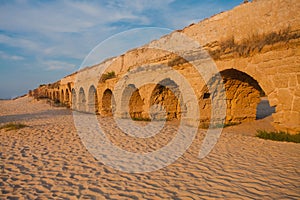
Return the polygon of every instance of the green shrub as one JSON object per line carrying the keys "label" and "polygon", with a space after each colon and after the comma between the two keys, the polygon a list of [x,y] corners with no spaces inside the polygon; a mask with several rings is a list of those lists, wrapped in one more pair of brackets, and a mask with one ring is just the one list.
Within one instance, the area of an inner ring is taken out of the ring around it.
{"label": "green shrub", "polygon": [[29,127],[26,125],[21,123],[17,123],[11,122],[10,123],[0,126],[0,129],[5,129],[7,131],[13,130],[17,130],[22,128]]}
{"label": "green shrub", "polygon": [[285,132],[269,132],[262,130],[258,130],[256,136],[263,139],[278,141],[284,141],[291,142],[300,143],[300,133],[293,135],[290,134]]}
{"label": "green shrub", "polygon": [[113,71],[109,72],[108,72],[102,75],[101,77],[101,81],[104,82],[109,79],[115,78],[116,76],[115,72]]}

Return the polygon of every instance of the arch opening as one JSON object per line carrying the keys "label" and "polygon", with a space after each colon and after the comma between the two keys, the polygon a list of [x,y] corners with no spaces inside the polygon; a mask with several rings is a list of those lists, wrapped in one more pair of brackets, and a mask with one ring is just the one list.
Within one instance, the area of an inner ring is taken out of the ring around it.
{"label": "arch opening", "polygon": [[55,103],[60,103],[60,96],[59,91],[56,91],[55,94],[55,101],[54,99]]}
{"label": "arch opening", "polygon": [[92,86],[90,86],[88,94],[88,111],[92,113],[98,113],[98,102],[97,91],[93,84]]}
{"label": "arch opening", "polygon": [[144,102],[141,97],[139,91],[135,86],[131,84],[126,88],[124,92],[130,94],[131,94],[129,101],[129,114],[132,119],[137,120],[142,119],[143,116],[142,116],[144,109],[143,111]]}
{"label": "arch opening", "polygon": [[74,88],[73,88],[71,92],[72,103],[70,104],[72,104],[71,107],[72,109],[76,110],[77,108],[76,103],[77,105],[76,92]]}
{"label": "arch opening", "polygon": [[[232,69],[228,69],[220,72],[222,80],[217,80],[214,76],[208,83],[208,85],[204,86],[201,91],[201,96],[199,100],[200,108],[200,118],[201,126],[205,126],[209,123],[210,119],[211,111],[211,106],[212,98],[218,98],[218,94],[221,90],[221,88],[218,88],[218,82],[222,81],[225,87],[226,101],[227,106],[225,124],[237,124],[241,123],[245,121],[253,121],[261,118],[270,114],[275,111],[274,108],[268,110],[268,112],[263,111],[261,112],[261,108],[264,108],[268,102],[264,92],[257,81],[247,74],[238,70]],[[260,106],[261,99],[263,99],[263,102]]]}
{"label": "arch opening", "polygon": [[[152,106],[155,110],[156,111],[150,114],[152,119],[156,119],[158,120],[166,118],[168,120],[180,119],[181,117],[180,97],[180,93],[178,85],[172,80],[170,79],[165,79],[158,83],[152,92],[150,99],[150,106]],[[166,116],[162,116],[164,115],[164,111],[162,110],[166,110],[165,111]]]}
{"label": "arch opening", "polygon": [[70,90],[66,89],[65,94],[65,102],[69,107],[70,101],[70,96],[69,98],[70,93],[69,95],[69,91]]}
{"label": "arch opening", "polygon": [[102,105],[101,114],[104,116],[112,116],[113,112],[115,108],[115,102],[113,94],[111,90],[110,89],[106,89],[103,94],[102,99]]}
{"label": "arch opening", "polygon": [[84,89],[81,87],[79,91],[78,106],[79,111],[81,111],[85,112],[86,110],[86,99]]}
{"label": "arch opening", "polygon": [[62,103],[66,102],[65,101],[64,96],[64,92],[65,91],[61,90],[60,101]]}

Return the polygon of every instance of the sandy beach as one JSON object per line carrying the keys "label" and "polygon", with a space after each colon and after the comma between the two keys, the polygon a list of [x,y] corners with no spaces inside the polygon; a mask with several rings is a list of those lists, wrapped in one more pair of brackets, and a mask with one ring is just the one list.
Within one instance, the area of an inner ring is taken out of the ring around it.
{"label": "sandy beach", "polygon": [[[29,126],[22,129],[9,131],[0,130],[0,199],[218,199],[300,199],[300,144],[265,140],[254,137],[257,129],[273,129],[270,125],[271,117],[223,129],[222,135],[210,154],[203,159],[197,158],[205,130],[200,130],[188,151],[174,163],[162,169],[147,173],[128,173],[116,170],[95,159],[87,150],[81,141],[76,131],[71,110],[61,107],[53,107],[44,101],[38,101],[28,97],[23,97],[15,100],[0,101],[0,125],[12,122],[20,122]],[[174,133],[174,124],[168,122],[165,132],[149,140],[141,140],[137,141],[124,134],[112,131],[109,137],[113,143],[133,152],[144,151],[152,151],[161,147],[166,144]],[[99,117],[99,120],[108,131],[111,127],[112,119]]]}

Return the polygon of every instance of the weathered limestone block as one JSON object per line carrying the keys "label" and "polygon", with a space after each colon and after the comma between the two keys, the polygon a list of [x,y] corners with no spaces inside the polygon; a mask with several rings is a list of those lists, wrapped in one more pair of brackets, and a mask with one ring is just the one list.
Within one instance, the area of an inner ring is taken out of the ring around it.
{"label": "weathered limestone block", "polygon": [[274,121],[273,125],[274,125],[276,129],[287,132],[291,133],[295,133],[300,132],[300,129],[298,125],[299,124],[300,116],[300,112],[293,111],[290,111],[286,112],[276,113],[273,115]]}
{"label": "weathered limestone block", "polygon": [[292,105],[292,109],[293,111],[297,111],[300,112],[300,97],[294,97]]}
{"label": "weathered limestone block", "polygon": [[300,84],[300,74],[297,74],[297,80],[299,86]]}
{"label": "weathered limestone block", "polygon": [[273,81],[274,79],[274,84],[276,88],[288,88],[289,82],[289,77],[291,77],[287,74],[283,74],[279,73],[275,75]]}
{"label": "weathered limestone block", "polygon": [[297,85],[297,75],[291,75],[287,78],[289,78],[288,81],[288,87],[292,88],[290,87],[296,87]]}
{"label": "weathered limestone block", "polygon": [[278,97],[277,97],[279,102],[277,107],[279,110],[279,105],[282,110],[291,110],[292,106],[293,97],[289,89],[287,88],[282,88],[278,89],[278,94],[277,92]]}

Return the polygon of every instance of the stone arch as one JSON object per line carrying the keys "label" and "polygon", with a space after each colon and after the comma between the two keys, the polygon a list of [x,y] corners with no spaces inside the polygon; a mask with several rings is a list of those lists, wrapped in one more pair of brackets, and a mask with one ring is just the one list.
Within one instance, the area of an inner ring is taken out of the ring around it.
{"label": "stone arch", "polygon": [[136,88],[134,84],[128,84],[123,91],[121,99],[121,104],[120,104],[122,111],[122,117],[128,118],[129,117],[133,119],[142,119],[144,110],[143,108],[144,106],[144,102],[142,99],[138,88]]}
{"label": "stone arch", "polygon": [[129,100],[129,105],[126,106],[129,106],[129,114],[132,119],[141,119],[144,117],[142,116],[144,103],[140,95],[139,90],[132,84],[127,87],[124,92],[126,92],[126,90],[130,90],[128,92],[132,93]]}
{"label": "stone arch", "polygon": [[65,97],[63,88],[61,91],[60,100],[61,103],[64,103],[65,99],[64,100]]}
{"label": "stone arch", "polygon": [[[151,117],[155,119],[167,118],[167,120],[180,119],[181,115],[180,100],[180,93],[178,85],[172,80],[168,78],[163,80],[158,83],[154,89],[151,94],[150,101],[150,106],[155,107],[155,111],[156,113],[154,117],[152,113]],[[166,112],[166,116],[163,116],[160,114],[163,108],[164,108]]]}
{"label": "stone arch", "polygon": [[77,101],[76,92],[74,88],[71,90],[71,94],[72,102],[71,108],[75,110],[77,109],[77,108],[76,104],[77,106]]}
{"label": "stone arch", "polygon": [[110,89],[106,89],[103,94],[102,99],[102,105],[101,114],[105,116],[112,116],[112,114],[114,110],[115,106],[115,102],[113,94],[111,90]]}
{"label": "stone arch", "polygon": [[86,99],[84,89],[81,87],[79,91],[78,100],[78,110],[81,111],[85,112],[86,110]]}
{"label": "stone arch", "polygon": [[97,113],[98,111],[98,100],[97,91],[94,85],[91,85],[89,89],[88,96],[88,111],[92,113]]}
{"label": "stone arch", "polygon": [[235,69],[227,69],[220,72],[222,79],[223,80],[218,80],[214,77],[209,81],[207,85],[202,88],[199,102],[200,106],[200,121],[206,123],[204,122],[209,122],[210,118],[211,110],[211,98],[217,98],[222,89],[218,87],[218,82],[223,81],[225,89],[227,109],[226,110],[226,115],[225,124],[236,123],[240,123],[246,121],[252,121],[257,119],[257,106],[261,100],[260,99],[261,96],[265,96],[264,92],[257,81],[252,77],[246,73]]}
{"label": "stone arch", "polygon": [[56,91],[55,94],[55,101],[60,102],[60,96],[59,91]]}
{"label": "stone arch", "polygon": [[66,89],[65,94],[65,101],[68,105],[70,100],[69,94],[70,96],[69,91],[70,90]]}

